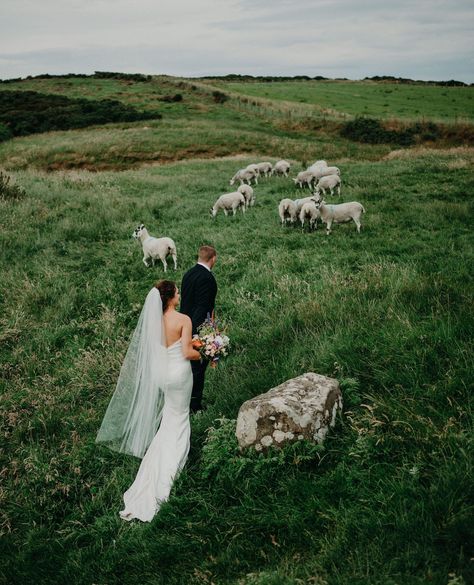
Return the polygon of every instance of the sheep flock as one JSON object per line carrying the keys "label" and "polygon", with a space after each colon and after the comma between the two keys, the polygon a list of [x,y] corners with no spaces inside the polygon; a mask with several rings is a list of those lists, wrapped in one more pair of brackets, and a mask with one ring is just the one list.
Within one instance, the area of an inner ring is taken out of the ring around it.
{"label": "sheep flock", "polygon": [[[233,191],[219,195],[210,209],[210,216],[214,221],[220,211],[227,217],[230,213],[234,218],[238,212],[244,214],[256,205],[259,180],[267,180],[271,177],[279,177],[279,180],[289,179],[293,181],[293,188],[298,190],[309,189],[311,195],[294,199],[288,198],[281,199],[278,204],[278,213],[282,227],[300,226],[302,230],[316,231],[319,222],[326,224],[326,235],[331,234],[332,224],[354,221],[358,234],[361,227],[361,217],[365,210],[362,204],[356,201],[335,203],[328,203],[325,198],[336,194],[341,199],[341,170],[335,166],[329,166],[325,160],[317,160],[305,170],[298,172],[295,177],[290,177],[291,164],[285,160],[279,160],[273,164],[267,161],[249,164],[247,167],[237,170],[228,183],[232,186],[238,183],[238,187]],[[167,257],[171,256],[176,271],[177,267],[177,251],[175,243],[171,238],[165,236],[157,237],[151,236],[143,224],[139,224],[131,235],[141,243],[144,255],[143,262],[146,266],[153,266],[157,259],[163,263],[163,271],[167,272]]]}

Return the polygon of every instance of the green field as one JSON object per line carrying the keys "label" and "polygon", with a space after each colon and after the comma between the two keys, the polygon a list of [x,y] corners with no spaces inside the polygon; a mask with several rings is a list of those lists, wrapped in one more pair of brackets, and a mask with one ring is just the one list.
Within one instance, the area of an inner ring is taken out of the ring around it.
{"label": "green field", "polygon": [[422,85],[406,85],[393,83],[342,81],[302,81],[280,82],[234,82],[214,81],[210,82],[226,90],[242,94],[274,100],[281,100],[313,105],[324,114],[368,115],[382,118],[427,119],[449,122],[474,119],[474,87],[445,87]]}
{"label": "green field", "polygon": [[[144,585],[219,584],[240,585],[466,585],[474,579],[472,386],[474,235],[473,175],[474,149],[468,146],[406,149],[350,142],[324,129],[299,131],[274,113],[251,116],[233,98],[220,105],[196,82],[158,78],[149,84],[102,80],[33,80],[13,86],[95,99],[98,85],[108,97],[153,105],[153,87],[164,95],[181,90],[183,102],[163,105],[163,119],[26,136],[0,143],[0,166],[26,191],[23,199],[0,199],[1,280],[0,284],[1,452],[0,524],[2,528],[0,584]],[[194,261],[198,245],[209,242],[217,247],[218,313],[228,324],[234,351],[206,377],[207,412],[193,419],[190,458],[169,499],[151,524],[125,523],[118,518],[122,493],[133,481],[139,462],[96,445],[94,441],[146,294],[163,271],[144,267],[140,247],[130,236],[140,221],[155,235],[172,236],[178,247],[178,271],[167,274],[178,282]],[[263,456],[238,455],[233,427],[242,402],[308,370],[340,379],[345,410],[321,449],[302,444]],[[237,169],[257,160],[275,160],[288,157],[295,171],[321,157],[340,167],[343,182],[341,201],[358,200],[367,208],[360,236],[352,224],[334,226],[329,238],[320,226],[314,233],[280,225],[277,209],[280,198],[302,196],[290,179],[270,177],[255,187],[256,205],[243,216],[209,218],[209,208]]]}

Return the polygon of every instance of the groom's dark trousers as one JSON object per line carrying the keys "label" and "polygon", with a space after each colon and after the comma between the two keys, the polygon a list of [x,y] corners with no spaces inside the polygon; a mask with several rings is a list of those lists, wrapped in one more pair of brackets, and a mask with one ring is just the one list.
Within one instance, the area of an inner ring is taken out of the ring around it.
{"label": "groom's dark trousers", "polygon": [[[211,315],[214,309],[217,290],[217,284],[212,272],[200,264],[197,264],[186,272],[183,278],[181,286],[181,300],[180,311],[190,317],[192,322],[192,330],[193,334],[197,333],[197,329],[205,320],[208,314]],[[204,385],[205,373],[208,363],[207,361],[193,360],[191,364],[193,375],[193,387],[190,407],[192,412],[196,412],[202,409],[202,398]]]}

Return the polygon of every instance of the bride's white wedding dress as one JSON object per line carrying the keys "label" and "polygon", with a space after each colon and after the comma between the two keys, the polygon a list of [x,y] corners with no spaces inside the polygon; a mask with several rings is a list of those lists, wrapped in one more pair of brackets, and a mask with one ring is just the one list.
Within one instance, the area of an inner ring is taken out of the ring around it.
{"label": "bride's white wedding dress", "polygon": [[186,462],[190,446],[190,428],[189,407],[193,381],[190,361],[184,358],[182,351],[181,339],[167,348],[168,365],[166,382],[164,386],[164,404],[160,426],[143,458],[134,482],[124,494],[125,509],[120,512],[120,516],[126,520],[138,519],[142,521],[151,521],[162,503],[168,499],[173,481]]}
{"label": "bride's white wedding dress", "polygon": [[121,368],[116,388],[109,404],[96,438],[96,442],[106,445],[113,450],[143,458],[134,482],[124,495],[125,508],[119,514],[125,521],[135,518],[149,522],[158,510],[162,502],[168,499],[174,479],[185,464],[190,446],[190,426],[189,413],[193,379],[190,361],[183,356],[181,339],[166,348],[165,341],[162,303],[159,291],[154,286],[148,294]]}

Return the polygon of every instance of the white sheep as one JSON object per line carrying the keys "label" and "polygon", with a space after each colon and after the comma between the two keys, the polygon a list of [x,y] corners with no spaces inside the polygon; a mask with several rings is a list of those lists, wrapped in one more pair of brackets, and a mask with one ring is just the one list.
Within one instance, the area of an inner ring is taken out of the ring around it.
{"label": "white sheep", "polygon": [[287,178],[290,168],[290,163],[284,160],[280,160],[274,165],[272,173],[275,174],[279,175],[283,175]]}
{"label": "white sheep", "polygon": [[151,265],[154,266],[155,260],[160,259],[163,265],[164,271],[165,273],[167,270],[166,256],[171,255],[174,263],[174,270],[177,270],[177,252],[175,243],[171,238],[167,237],[156,238],[151,236],[143,224],[141,224],[133,231],[133,237],[141,242],[144,254],[143,263],[149,268],[148,260],[151,259]]}
{"label": "white sheep", "polygon": [[238,191],[230,193],[224,194],[219,197],[210,211],[212,217],[215,218],[219,210],[222,209],[225,215],[227,216],[229,211],[233,211],[232,212],[235,217],[237,210],[240,208],[244,214],[245,213],[246,207],[246,201],[244,196],[241,192]]}
{"label": "white sheep", "polygon": [[261,176],[262,174],[266,177],[270,176],[272,173],[273,169],[273,165],[269,162],[260,162],[262,163],[257,163],[257,167],[259,175]]}
{"label": "white sheep", "polygon": [[305,202],[306,203],[314,200],[314,195],[311,196],[294,200],[294,202],[296,209],[296,213],[298,217]]}
{"label": "white sheep", "polygon": [[360,221],[361,214],[366,212],[364,208],[359,202],[350,202],[339,204],[328,204],[323,200],[316,196],[313,199],[317,208],[319,209],[321,219],[323,223],[326,223],[327,231],[328,236],[330,233],[332,223],[344,223],[353,220],[355,223],[357,228],[357,232],[360,233],[361,222]]}
{"label": "white sheep", "polygon": [[244,197],[246,201],[246,207],[253,206],[255,203],[255,197],[253,189],[250,185],[243,184],[238,187],[237,191],[241,193],[245,196]]}
{"label": "white sheep", "polygon": [[329,176],[324,176],[320,178],[316,185],[315,192],[318,196],[321,192],[325,195],[326,193],[326,189],[329,189],[332,197],[335,187],[337,190],[340,197],[341,180],[338,175],[327,175]]}
{"label": "white sheep", "polygon": [[237,171],[230,181],[230,185],[232,185],[238,180],[242,186],[245,182],[250,185],[253,178],[255,184],[258,184],[258,180],[257,177],[258,175],[256,171],[252,169],[241,169]]}
{"label": "white sheep", "polygon": [[304,185],[311,189],[315,180],[315,176],[313,172],[309,170],[305,170],[298,173],[297,177],[292,179],[295,183],[295,185],[299,185],[300,188],[303,188],[303,184]]}
{"label": "white sheep", "polygon": [[340,168],[333,166],[329,167],[322,167],[313,171],[315,177],[318,181],[321,177],[331,175],[336,175],[340,176]]}
{"label": "white sheep", "polygon": [[317,220],[320,216],[320,213],[313,199],[311,201],[304,203],[301,209],[299,217],[303,230],[306,219],[309,221],[309,225],[310,229],[317,229]]}
{"label": "white sheep", "polygon": [[259,173],[259,168],[257,164],[253,164],[253,163],[246,166],[245,170],[249,170],[255,172],[259,177],[260,171]]}
{"label": "white sheep", "polygon": [[326,168],[328,167],[327,162],[323,160],[318,160],[307,168],[307,170],[314,171],[315,171]]}
{"label": "white sheep", "polygon": [[279,215],[281,220],[282,226],[288,223],[294,223],[297,215],[295,202],[289,198],[285,198],[280,201],[278,209]]}

